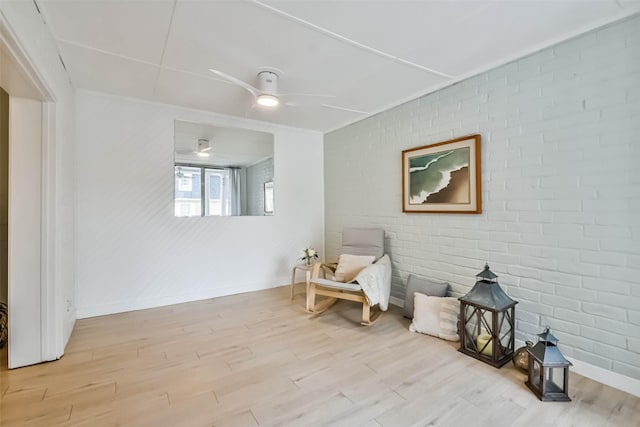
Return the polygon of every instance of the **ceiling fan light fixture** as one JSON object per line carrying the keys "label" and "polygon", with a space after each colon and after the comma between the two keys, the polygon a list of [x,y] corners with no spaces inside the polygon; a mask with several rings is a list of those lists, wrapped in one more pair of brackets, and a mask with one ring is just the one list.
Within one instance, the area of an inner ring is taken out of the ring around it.
{"label": "ceiling fan light fixture", "polygon": [[257,103],[262,106],[269,107],[274,107],[278,105],[279,104],[279,100],[276,96],[268,94],[260,94],[257,98]]}

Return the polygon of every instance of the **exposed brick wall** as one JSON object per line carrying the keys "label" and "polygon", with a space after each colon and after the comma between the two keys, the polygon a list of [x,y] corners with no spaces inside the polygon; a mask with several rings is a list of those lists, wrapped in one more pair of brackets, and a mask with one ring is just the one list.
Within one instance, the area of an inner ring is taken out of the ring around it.
{"label": "exposed brick wall", "polygon": [[[640,380],[640,16],[635,16],[518,60],[331,133],[325,135],[326,253],[328,260],[338,255],[342,229],[347,226],[380,226],[386,229],[387,249],[393,261],[392,297],[403,298],[408,273],[450,281],[455,297],[466,293],[487,261],[508,294],[517,299],[517,340],[530,339],[548,323],[559,340],[564,355]],[[482,215],[403,214],[401,210],[401,150],[476,133],[482,135],[482,185],[483,211]]]}
{"label": "exposed brick wall", "polygon": [[272,157],[247,168],[246,170],[247,184],[247,215],[256,215],[258,216],[265,215],[264,206],[264,183],[273,179],[274,169],[273,159]]}

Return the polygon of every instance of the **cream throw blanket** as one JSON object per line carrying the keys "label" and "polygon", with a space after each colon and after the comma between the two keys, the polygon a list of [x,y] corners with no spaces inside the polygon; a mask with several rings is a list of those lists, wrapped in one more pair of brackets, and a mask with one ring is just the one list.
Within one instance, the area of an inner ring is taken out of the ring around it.
{"label": "cream throw blanket", "polygon": [[366,297],[369,306],[373,306],[379,304],[381,311],[387,311],[389,302],[391,283],[391,264],[389,256],[385,255],[376,262],[366,267],[358,273],[354,279],[361,287]]}

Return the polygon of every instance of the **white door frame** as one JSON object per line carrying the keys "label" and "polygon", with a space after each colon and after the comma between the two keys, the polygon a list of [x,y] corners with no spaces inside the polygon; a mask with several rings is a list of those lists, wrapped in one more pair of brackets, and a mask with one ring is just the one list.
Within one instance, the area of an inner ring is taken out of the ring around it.
{"label": "white door frame", "polygon": [[[0,48],[13,63],[23,78],[31,88],[37,99],[42,102],[42,138],[41,177],[42,181],[41,200],[41,283],[40,303],[41,335],[41,361],[55,360],[61,356],[64,350],[62,316],[62,305],[56,292],[55,271],[55,255],[56,233],[55,226],[56,180],[56,155],[55,151],[56,143],[56,96],[23,47],[4,15],[0,11]],[[11,86],[4,89],[11,95]]]}
{"label": "white door frame", "polygon": [[61,357],[64,350],[62,318],[62,308],[55,287],[55,205],[56,197],[55,152],[56,130],[55,103],[45,101],[42,105],[42,165],[41,176],[42,182],[41,205],[42,211],[41,220],[41,349],[43,361],[55,360]]}

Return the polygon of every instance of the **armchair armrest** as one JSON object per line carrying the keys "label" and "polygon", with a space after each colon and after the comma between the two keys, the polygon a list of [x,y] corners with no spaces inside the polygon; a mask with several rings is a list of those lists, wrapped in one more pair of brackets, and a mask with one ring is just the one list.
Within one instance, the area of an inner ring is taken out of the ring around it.
{"label": "armchair armrest", "polygon": [[337,268],[337,263],[323,263],[317,262],[314,266],[311,274],[311,278],[319,278],[320,274],[321,270],[323,278],[326,278],[328,271],[332,277]]}

